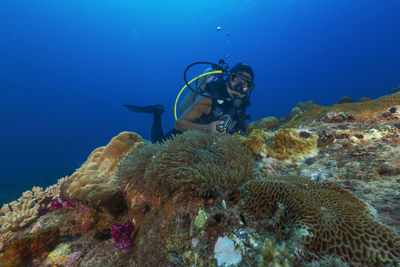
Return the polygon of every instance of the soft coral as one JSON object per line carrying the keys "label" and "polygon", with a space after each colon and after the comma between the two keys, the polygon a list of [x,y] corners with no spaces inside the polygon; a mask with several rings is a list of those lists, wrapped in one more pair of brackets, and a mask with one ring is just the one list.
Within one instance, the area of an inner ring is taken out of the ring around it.
{"label": "soft coral", "polygon": [[111,236],[114,238],[115,242],[115,246],[120,249],[124,252],[127,252],[131,246],[132,240],[130,236],[134,229],[133,225],[130,221],[126,221],[124,225],[121,225],[117,223],[112,224],[111,229]]}

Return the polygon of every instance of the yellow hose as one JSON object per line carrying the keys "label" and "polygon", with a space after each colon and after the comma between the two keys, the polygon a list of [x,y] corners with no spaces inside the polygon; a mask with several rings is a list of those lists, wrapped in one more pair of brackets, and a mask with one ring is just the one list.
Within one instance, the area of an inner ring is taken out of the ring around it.
{"label": "yellow hose", "polygon": [[[210,74],[219,74],[223,72],[220,70],[216,70],[218,71],[215,71],[204,73],[198,76],[191,80],[188,84],[190,84],[197,79]],[[183,91],[187,86],[186,83],[185,85],[180,91],[175,101],[174,112],[175,120],[177,120],[177,113],[176,111],[177,105],[179,98]]]}

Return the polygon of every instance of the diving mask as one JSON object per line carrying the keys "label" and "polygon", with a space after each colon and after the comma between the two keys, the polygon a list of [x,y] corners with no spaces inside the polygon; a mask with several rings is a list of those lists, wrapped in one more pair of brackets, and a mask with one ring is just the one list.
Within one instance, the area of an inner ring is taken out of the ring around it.
{"label": "diving mask", "polygon": [[238,92],[242,94],[246,94],[251,91],[254,87],[255,85],[251,79],[245,75],[238,73],[231,73],[228,78],[229,87],[233,90]]}

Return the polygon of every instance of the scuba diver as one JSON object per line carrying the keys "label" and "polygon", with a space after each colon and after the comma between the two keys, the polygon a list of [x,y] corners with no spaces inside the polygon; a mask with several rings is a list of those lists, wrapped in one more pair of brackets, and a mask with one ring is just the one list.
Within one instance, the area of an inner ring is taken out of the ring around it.
{"label": "scuba diver", "polygon": [[[217,64],[206,62],[195,62],[187,67],[184,74],[185,86],[181,91],[178,96],[175,103],[175,116],[176,122],[172,130],[164,135],[161,120],[161,116],[164,111],[164,106],[160,105],[139,106],[127,105],[122,105],[133,111],[153,114],[153,122],[151,132],[151,143],[160,142],[174,135],[183,133],[185,130],[195,129],[207,132],[220,132],[233,133],[246,130],[245,120],[249,120],[250,116],[246,114],[246,110],[250,103],[249,99],[254,85],[254,73],[252,69],[249,65],[242,63],[237,63],[230,71],[227,64],[222,60]],[[197,64],[210,64],[212,68],[208,68],[206,73],[199,76],[188,83],[186,77],[186,73],[188,69]],[[191,90],[179,108],[182,114],[178,119],[176,115],[176,104],[182,91],[186,86]],[[197,79],[195,88],[192,88],[189,84]]]}

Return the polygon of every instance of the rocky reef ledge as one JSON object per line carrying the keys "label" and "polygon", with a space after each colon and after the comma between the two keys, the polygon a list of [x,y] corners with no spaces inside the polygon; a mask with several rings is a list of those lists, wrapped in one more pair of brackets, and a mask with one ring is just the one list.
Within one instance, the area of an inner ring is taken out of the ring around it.
{"label": "rocky reef ledge", "polygon": [[108,145],[96,149],[89,156],[86,162],[70,176],[61,178],[56,184],[46,189],[36,187],[26,192],[17,200],[3,206],[0,211],[0,266],[400,266],[400,94],[396,92],[375,100],[368,99],[358,102],[344,101],[329,107],[318,106],[309,101],[305,103],[299,102],[289,115],[281,118],[268,117],[252,123],[244,134],[209,134],[197,131],[189,131],[160,144],[152,144],[133,132],[124,132],[113,138]]}

